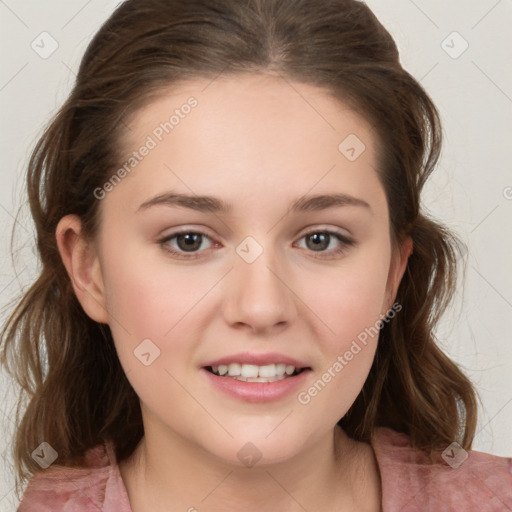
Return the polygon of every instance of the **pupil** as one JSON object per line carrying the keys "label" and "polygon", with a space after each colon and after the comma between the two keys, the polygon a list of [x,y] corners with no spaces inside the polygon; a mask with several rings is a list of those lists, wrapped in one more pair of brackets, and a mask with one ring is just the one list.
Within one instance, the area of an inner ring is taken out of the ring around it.
{"label": "pupil", "polygon": [[323,249],[328,248],[330,235],[323,233],[317,233],[310,235],[307,239],[308,241],[312,241],[313,245],[308,248],[317,249]]}
{"label": "pupil", "polygon": [[[190,234],[180,235],[176,238],[179,246],[181,250],[189,251],[194,250],[199,248],[201,244],[201,235],[192,233]],[[186,242],[184,244],[180,243],[182,241]]]}

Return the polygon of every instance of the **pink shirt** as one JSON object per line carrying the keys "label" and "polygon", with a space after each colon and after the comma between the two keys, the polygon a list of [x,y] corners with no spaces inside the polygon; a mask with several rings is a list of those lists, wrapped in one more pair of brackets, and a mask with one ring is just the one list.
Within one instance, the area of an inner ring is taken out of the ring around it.
{"label": "pink shirt", "polygon": [[[382,483],[382,512],[501,512],[512,511],[512,459],[474,451],[468,452],[468,458],[456,469],[445,463],[433,465],[425,464],[426,455],[422,452],[411,448],[407,436],[386,428],[377,428],[371,443],[379,466]],[[91,449],[86,456],[87,467],[74,469],[54,466],[42,471],[32,478],[17,512],[132,512],[127,493],[116,462],[113,446],[108,443]],[[452,452],[448,452],[448,456],[457,456]]]}

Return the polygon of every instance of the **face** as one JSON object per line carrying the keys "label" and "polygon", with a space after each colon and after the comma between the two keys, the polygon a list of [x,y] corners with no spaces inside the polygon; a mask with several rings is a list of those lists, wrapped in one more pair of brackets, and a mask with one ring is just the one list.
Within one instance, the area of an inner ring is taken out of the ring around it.
{"label": "face", "polygon": [[259,454],[262,463],[287,460],[331,437],[335,425],[359,394],[373,361],[378,335],[378,322],[391,306],[404,268],[399,253],[392,251],[387,202],[377,174],[376,139],[366,121],[319,89],[266,76],[249,76],[186,83],[160,97],[133,115],[122,147],[126,150],[125,171],[99,191],[101,225],[96,244],[98,285],[121,364],[141,401],[146,435],[161,436],[238,465],[245,456]]}

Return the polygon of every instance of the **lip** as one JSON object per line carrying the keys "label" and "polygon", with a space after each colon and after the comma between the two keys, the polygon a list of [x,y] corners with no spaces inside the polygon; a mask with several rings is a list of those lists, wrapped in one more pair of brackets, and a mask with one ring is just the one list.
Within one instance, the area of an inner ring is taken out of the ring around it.
{"label": "lip", "polygon": [[268,365],[273,363],[278,364],[284,364],[293,366],[298,369],[305,368],[310,368],[308,364],[280,353],[271,353],[259,354],[246,352],[227,356],[226,356],[216,360],[210,361],[204,364],[203,367],[211,366],[228,365],[233,363],[250,364],[260,366]]}
{"label": "lip", "polygon": [[[212,386],[224,393],[230,396],[246,402],[255,403],[263,403],[277,401],[290,395],[299,388],[303,386],[305,381],[311,372],[309,368],[294,376],[288,377],[279,381],[265,383],[240,381],[232,378],[218,376],[212,373],[203,367],[200,371]],[[247,361],[245,358],[241,360]]]}

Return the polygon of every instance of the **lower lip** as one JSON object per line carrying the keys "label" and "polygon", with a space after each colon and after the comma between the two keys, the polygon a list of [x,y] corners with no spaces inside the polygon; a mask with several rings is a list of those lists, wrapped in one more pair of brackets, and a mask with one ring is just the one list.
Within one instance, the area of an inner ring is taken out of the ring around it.
{"label": "lower lip", "polygon": [[310,370],[304,370],[299,374],[292,377],[288,377],[279,381],[264,383],[242,381],[227,377],[221,377],[214,374],[204,368],[201,369],[213,386],[227,394],[244,401],[248,402],[259,403],[276,401],[285,397],[303,385]]}

